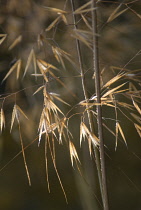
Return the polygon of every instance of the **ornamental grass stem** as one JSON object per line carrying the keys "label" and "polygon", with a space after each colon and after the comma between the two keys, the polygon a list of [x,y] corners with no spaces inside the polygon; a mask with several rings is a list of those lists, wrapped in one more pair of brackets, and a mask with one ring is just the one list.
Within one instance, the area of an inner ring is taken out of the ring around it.
{"label": "ornamental grass stem", "polygon": [[[86,86],[86,84],[85,80],[86,80],[83,67],[82,55],[81,52],[80,42],[77,38],[76,40],[76,44],[78,57],[80,70],[81,74],[81,80],[82,86],[84,97],[86,102],[88,102],[88,94]],[[94,148],[94,152],[96,164],[96,168],[97,168],[99,184],[101,193],[102,195],[102,183],[101,170],[100,165],[99,152],[97,148],[95,146]],[[86,106],[88,119],[91,133],[95,133],[94,132],[93,115],[92,114],[90,111],[88,106]],[[69,0],[71,1],[72,11],[73,17],[74,29],[78,29],[76,22],[77,22],[76,19],[76,15],[74,14],[75,8],[74,0]]]}
{"label": "ornamental grass stem", "polygon": [[108,195],[107,185],[106,176],[105,162],[104,145],[103,133],[102,124],[102,108],[100,104],[101,104],[100,84],[100,76],[99,61],[98,42],[98,36],[95,34],[98,34],[97,25],[97,10],[93,10],[96,6],[96,0],[92,0],[92,22],[93,38],[93,64],[95,75],[95,85],[97,101],[98,105],[97,106],[97,116],[98,132],[100,143],[100,157],[101,165],[102,183],[102,192],[103,204],[104,210],[109,210]]}

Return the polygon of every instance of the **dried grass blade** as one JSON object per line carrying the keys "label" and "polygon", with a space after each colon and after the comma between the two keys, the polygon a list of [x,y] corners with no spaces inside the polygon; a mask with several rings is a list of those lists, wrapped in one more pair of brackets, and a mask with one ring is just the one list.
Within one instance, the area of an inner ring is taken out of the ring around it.
{"label": "dried grass blade", "polygon": [[5,129],[5,117],[3,109],[1,107],[0,118],[0,123],[1,133],[4,127]]}
{"label": "dried grass blade", "polygon": [[75,11],[74,14],[78,14],[87,13],[91,11],[98,9],[96,8],[91,8],[87,9],[79,11]]}
{"label": "dried grass blade", "polygon": [[58,53],[55,47],[52,46],[52,50],[55,57],[58,62],[60,63],[60,58]]}
{"label": "dried grass blade", "polygon": [[64,135],[65,136],[63,131],[65,127],[67,130],[66,124],[65,126],[66,118],[65,116],[64,118],[60,120],[60,126],[58,126],[59,139],[59,143],[62,143],[62,135]]}
{"label": "dried grass blade", "polygon": [[112,21],[122,14],[128,10],[128,8],[127,8],[123,10],[113,16],[108,18],[107,23],[111,22]]}
{"label": "dried grass blade", "polygon": [[17,112],[18,110],[20,114],[21,113],[27,120],[28,118],[21,108],[17,105],[16,106]]}
{"label": "dried grass blade", "polygon": [[64,62],[62,58],[62,55],[58,52],[57,51],[55,48],[52,48],[54,55],[56,59],[60,64],[61,62],[62,67],[65,69],[66,69],[65,66]]}
{"label": "dried grass blade", "polygon": [[81,145],[82,139],[83,137],[85,141],[85,138],[87,138],[89,146],[90,156],[91,154],[91,144],[92,142],[94,146],[98,146],[99,144],[99,139],[93,134],[95,133],[91,133],[87,127],[83,122],[81,122],[80,127],[80,147]]}
{"label": "dried grass blade", "polygon": [[10,131],[11,133],[12,129],[14,123],[15,119],[15,116],[17,120],[18,119],[17,108],[16,110],[16,106],[15,104],[13,110],[12,114],[11,125]]}
{"label": "dried grass blade", "polygon": [[88,6],[92,4],[90,3],[93,1],[91,1],[87,2],[86,4],[84,4],[76,10],[75,11],[75,12],[79,12]]}
{"label": "dried grass blade", "polygon": [[90,137],[88,137],[88,144],[90,156],[92,156],[92,142]]}
{"label": "dried grass blade", "polygon": [[52,123],[48,128],[48,133],[50,133],[54,131],[59,125],[59,121],[58,123]]}
{"label": "dried grass blade", "polygon": [[104,87],[108,87],[115,82],[120,79],[120,78],[124,76],[124,73],[120,73],[122,74],[119,74],[114,77],[105,84]]}
{"label": "dried grass blade", "polygon": [[130,113],[133,118],[139,123],[141,124],[141,117],[133,113]]}
{"label": "dried grass blade", "polygon": [[44,87],[43,91],[44,99],[44,104],[48,111],[52,110],[53,112],[53,113],[57,114],[57,110],[58,111],[62,114],[64,115],[62,111],[58,108],[52,100],[48,93],[46,91]]}
{"label": "dried grass blade", "polygon": [[138,17],[141,19],[141,15],[134,10],[132,8],[127,5],[126,5],[128,8],[130,10]]}
{"label": "dried grass blade", "polygon": [[10,133],[11,131],[16,117],[16,119],[19,124],[19,118],[21,113],[27,120],[28,118],[19,106],[15,104],[13,109],[11,123]]}
{"label": "dried grass blade", "polygon": [[127,103],[118,101],[117,100],[117,104],[123,107],[127,108],[131,110],[133,110],[134,107],[132,107],[134,106]]}
{"label": "dried grass blade", "polygon": [[[122,5],[121,3],[111,14],[108,19],[107,22],[108,24],[110,22],[120,15],[121,12],[121,15],[124,11],[124,10],[118,13],[117,12],[120,8]],[[127,10],[129,8],[124,9]]]}
{"label": "dried grass blade", "polygon": [[19,62],[21,62],[20,58],[10,69],[2,81],[2,82],[6,80],[8,77],[15,69],[19,64]]}
{"label": "dried grass blade", "polygon": [[76,149],[74,145],[71,141],[69,141],[69,145],[70,155],[72,166],[73,167],[74,166],[73,161],[74,159],[77,163],[77,160],[80,164],[80,162]]}
{"label": "dried grass blade", "polygon": [[129,91],[129,89],[122,89],[124,90],[115,91],[114,94],[116,94]]}
{"label": "dried grass blade", "polygon": [[[75,29],[74,31],[79,34],[83,34],[81,35],[85,34],[92,35],[92,32],[90,31],[88,31],[80,29]],[[99,36],[98,33],[97,36]]]}
{"label": "dried grass blade", "polygon": [[33,60],[34,70],[35,76],[37,73],[37,69],[36,56],[34,50],[33,51]]}
{"label": "dried grass blade", "polygon": [[127,147],[127,143],[123,132],[121,127],[119,123],[116,123],[119,125],[117,125],[120,133]]}
{"label": "dried grass blade", "polygon": [[44,88],[44,84],[43,86],[39,87],[33,94],[34,95]]}
{"label": "dried grass blade", "polygon": [[43,6],[43,8],[47,10],[52,12],[56,12],[58,14],[67,14],[68,12],[67,11],[56,8]]}
{"label": "dried grass blade", "polygon": [[33,58],[33,53],[35,56],[33,48],[30,52],[29,56],[28,57],[25,69],[23,77],[25,77],[26,74],[31,62]]}
{"label": "dried grass blade", "polygon": [[110,106],[108,107],[113,107],[114,108],[116,106],[108,103],[103,102],[103,105]]}
{"label": "dried grass blade", "polygon": [[18,61],[17,70],[17,81],[19,78],[21,67],[22,62],[21,59]]}
{"label": "dried grass blade", "polygon": [[82,139],[83,137],[85,141],[85,137],[87,136],[87,129],[84,123],[82,122],[81,121],[80,128],[80,147],[82,143]]}
{"label": "dried grass blade", "polygon": [[47,144],[48,140],[46,139],[48,138],[46,135],[45,144],[45,157],[46,171],[46,175],[48,190],[50,194],[50,189],[49,178],[48,165],[47,150],[48,152],[47,148]]}
{"label": "dried grass blade", "polygon": [[42,65],[42,68],[46,73],[50,68],[58,71],[59,69],[53,65],[44,61],[45,60],[37,59],[37,61],[40,65],[41,67]]}
{"label": "dried grass blade", "polygon": [[87,39],[82,36],[82,34],[81,36],[79,32],[78,34],[76,30],[75,29],[73,34],[72,32],[72,37],[74,37],[74,38],[79,40],[83,43],[89,48],[92,49],[90,42],[86,40]]}
{"label": "dried grass blade", "polygon": [[65,51],[63,50],[58,47],[53,47],[52,45],[52,50],[56,59],[60,64],[61,62],[61,64],[65,70],[65,65],[63,60],[62,57],[66,58],[68,61],[74,65],[74,63],[70,58],[71,55]]}
{"label": "dried grass blade", "polygon": [[140,137],[141,137],[141,126],[135,123],[134,124],[134,125]]}
{"label": "dried grass blade", "polygon": [[118,122],[116,122],[116,135],[115,133],[116,137],[115,150],[117,149],[118,137],[118,133],[119,127],[118,126]]}
{"label": "dried grass blade", "polygon": [[51,149],[50,141],[48,139],[48,143],[50,151],[50,152],[52,159],[55,171],[58,178],[59,182],[61,186],[61,188],[63,192],[65,197],[66,203],[68,203],[66,194],[61,180],[57,169],[54,157],[53,153]]}
{"label": "dried grass blade", "polygon": [[18,44],[22,41],[22,35],[19,35],[9,47],[8,50],[11,50]]}
{"label": "dried grass blade", "polygon": [[120,88],[126,84],[127,83],[124,83],[120,85],[115,88],[112,89],[106,92],[102,97],[103,98],[111,94],[116,90]]}
{"label": "dried grass blade", "polygon": [[90,107],[98,105],[102,105],[102,103],[95,103],[97,102],[93,103],[83,102],[78,103],[83,106],[92,106]]}
{"label": "dried grass blade", "polygon": [[66,69],[65,66],[64,62],[62,58],[63,54],[65,55],[66,52],[62,51],[60,51],[62,50],[57,47],[52,47],[52,50],[56,59],[60,64],[61,62],[62,67],[65,69]]}
{"label": "dried grass blade", "polygon": [[48,79],[46,75],[46,72],[47,68],[43,65],[42,64],[39,59],[38,61],[37,59],[37,64],[43,77],[44,77],[44,80],[48,83],[49,80]]}
{"label": "dried grass blade", "polygon": [[18,120],[19,130],[20,139],[22,150],[23,158],[25,167],[28,180],[29,186],[31,186],[31,181],[28,168],[26,161],[25,155],[23,142],[22,138],[20,124]]}
{"label": "dried grass blade", "polygon": [[51,94],[54,98],[67,105],[70,106],[70,104],[69,104],[57,96],[53,94]]}
{"label": "dried grass blade", "polygon": [[94,146],[99,146],[99,139],[95,134],[90,132],[90,138]]}
{"label": "dried grass blade", "polygon": [[132,97],[133,104],[136,109],[141,116],[141,110],[138,105],[134,100]]}
{"label": "dried grass blade", "polygon": [[44,75],[40,74],[30,74],[33,76],[38,77],[42,77]]}
{"label": "dried grass blade", "polygon": [[0,46],[6,38],[7,36],[7,34],[0,34]]}
{"label": "dried grass blade", "polygon": [[65,15],[63,14],[61,14],[61,17],[63,21],[67,26],[68,24],[68,22]]}
{"label": "dried grass blade", "polygon": [[64,115],[62,111],[54,104],[54,102],[48,99],[47,98],[48,102],[45,103],[45,104],[49,110],[51,110],[56,113],[57,113],[58,110],[62,115]]}
{"label": "dried grass blade", "polygon": [[92,30],[92,28],[89,23],[88,21],[82,13],[81,16],[84,22],[89,29]]}
{"label": "dried grass blade", "polygon": [[61,16],[58,16],[45,30],[46,31],[50,31],[54,26],[55,28],[55,26],[61,18]]}

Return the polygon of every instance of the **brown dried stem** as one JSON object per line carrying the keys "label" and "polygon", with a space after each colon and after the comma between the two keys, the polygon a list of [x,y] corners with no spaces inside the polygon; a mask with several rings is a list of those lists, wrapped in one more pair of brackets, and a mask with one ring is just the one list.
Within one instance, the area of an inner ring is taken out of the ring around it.
{"label": "brown dried stem", "polygon": [[[76,40],[76,44],[78,57],[79,61],[79,65],[81,73],[81,79],[82,85],[84,96],[86,103],[88,102],[88,94],[85,81],[85,76],[83,67],[82,56],[81,51],[80,42],[77,38]],[[97,170],[98,172],[98,177],[100,186],[101,194],[102,192],[102,187],[101,182],[102,184],[101,171],[100,166],[99,153],[98,149],[95,147],[94,146],[94,151],[96,163]],[[94,133],[94,129],[93,118],[92,114],[87,106],[86,105],[87,112],[89,123],[91,133]],[[76,24],[77,20],[76,22],[76,15],[74,13],[75,9],[74,0],[71,0],[72,11],[73,17],[74,29],[78,29],[77,25]]]}
{"label": "brown dried stem", "polygon": [[[100,143],[100,155],[101,165],[102,183],[102,192],[103,204],[104,210],[108,210],[109,209],[108,196],[107,187],[106,176],[105,163],[104,144],[103,134],[102,123],[102,111],[101,102],[100,83],[100,75],[99,62],[98,43],[98,36],[94,35],[97,34],[98,34],[97,25],[97,12],[96,10],[92,10],[92,21],[93,39],[93,63],[95,75],[95,85],[97,101],[98,105],[97,106],[97,115],[98,131]],[[92,0],[92,8],[95,8],[96,6],[96,0]]]}

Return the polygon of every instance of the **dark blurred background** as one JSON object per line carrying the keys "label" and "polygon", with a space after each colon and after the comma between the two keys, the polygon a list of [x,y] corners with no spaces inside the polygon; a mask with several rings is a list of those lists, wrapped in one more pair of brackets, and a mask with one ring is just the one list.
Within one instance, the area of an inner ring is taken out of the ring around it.
{"label": "dark blurred background", "polygon": [[[32,48],[34,49],[37,58],[45,60],[61,70],[55,74],[61,79],[70,91],[67,90],[54,80],[50,82],[49,91],[60,94],[62,99],[72,106],[74,106],[84,99],[81,85],[75,41],[72,30],[73,29],[71,13],[66,15],[67,23],[59,22],[55,28],[48,32],[44,31],[58,15],[54,12],[47,11],[43,6],[56,8],[68,11],[71,11],[70,1],[60,0],[40,1],[26,0],[22,1],[16,0],[0,0],[0,34],[8,34],[5,40],[0,47],[0,77],[2,81],[9,69],[18,59],[22,59],[22,70],[19,81],[16,78],[16,70],[0,85],[1,102],[1,106],[3,106],[6,118],[6,127],[0,137],[0,165],[2,170],[0,172],[0,209],[5,210],[26,210],[30,209],[39,210],[83,210],[102,209],[96,169],[94,159],[90,157],[87,142],[83,142],[81,149],[79,143],[79,131],[81,116],[74,115],[69,122],[69,128],[73,135],[73,141],[77,149],[81,164],[81,175],[76,166],[72,169],[68,147],[55,142],[56,154],[56,165],[68,199],[68,204],[66,204],[64,196],[54,169],[50,155],[48,154],[49,179],[51,191],[49,194],[47,187],[45,164],[45,144],[43,138],[38,148],[38,140],[32,141],[37,138],[39,120],[43,105],[43,98],[41,92],[33,96],[33,94],[42,84],[42,80],[39,76],[37,80],[30,74],[34,74],[34,66],[31,64],[24,79],[22,78],[28,57]],[[121,70],[113,70],[112,65],[120,68],[124,67],[133,71],[140,69],[141,61],[141,57],[140,53],[135,56],[141,47],[141,2],[137,1],[130,3],[132,1],[99,1],[98,6],[98,17],[100,64],[103,85]],[[141,143],[140,138],[132,122],[128,120],[125,116],[119,113],[118,117],[125,135],[128,147],[127,148],[121,137],[118,143],[117,149],[115,152],[115,137],[108,131],[104,128],[104,134],[106,145],[105,151],[106,155],[107,177],[110,207],[110,210],[140,210],[141,208]],[[29,118],[29,121],[23,121],[21,131],[25,147],[29,145],[25,151],[26,158],[32,185],[29,186],[22,156],[18,130],[16,122],[10,134],[10,126],[13,107],[15,103],[15,94],[10,94],[22,90],[16,94],[16,102],[22,108]],[[92,51],[82,43],[83,60],[86,73],[88,91],[90,98],[94,93],[94,83],[92,79]],[[51,46],[58,46],[62,49],[71,54],[71,58],[73,62],[70,62],[64,58],[65,69],[58,63],[54,57]],[[108,126],[114,131],[115,127],[115,121],[110,119],[115,119],[115,113],[113,109],[106,107],[103,110],[103,115]],[[113,20],[108,22],[107,21],[111,14],[121,3],[123,3],[119,9],[121,11],[128,8],[125,12]],[[135,79],[129,78],[134,86],[140,90],[140,76]],[[78,17],[79,22],[78,26],[83,30],[89,30],[79,15]],[[56,101],[59,108],[66,114],[70,108]],[[23,39],[11,49],[8,49],[11,45],[20,35]],[[75,0],[76,7],[82,6],[88,0]],[[91,25],[91,14],[87,13],[86,18]],[[125,108],[121,110],[129,117],[130,115]],[[82,111],[81,109],[76,107],[74,113]],[[5,99],[3,104],[3,97],[9,94],[12,95]],[[126,103],[131,103],[128,99],[124,99]],[[71,95],[72,91],[76,96]]]}

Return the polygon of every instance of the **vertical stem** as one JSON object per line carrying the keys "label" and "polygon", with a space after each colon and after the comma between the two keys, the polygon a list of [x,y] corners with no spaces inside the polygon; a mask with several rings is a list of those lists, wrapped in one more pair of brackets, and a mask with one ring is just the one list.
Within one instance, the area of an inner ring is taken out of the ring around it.
{"label": "vertical stem", "polygon": [[[78,54],[79,63],[81,74],[81,79],[83,91],[84,97],[86,101],[87,103],[88,101],[88,94],[85,82],[85,76],[83,67],[82,56],[81,52],[80,43],[78,39],[76,39],[77,54]],[[95,146],[94,151],[96,163],[96,167],[98,172],[99,186],[100,184],[101,196],[102,194],[102,182],[101,171],[100,166],[99,153],[98,149]],[[94,132],[93,115],[89,110],[89,107],[85,107],[87,108],[87,113],[89,122],[90,130],[93,134]],[[73,13],[75,10],[74,0],[69,0],[71,1],[72,11],[73,17],[74,29],[77,29],[76,21],[76,17],[74,13]]]}
{"label": "vertical stem", "polygon": [[[100,142],[100,156],[101,164],[102,182],[102,188],[103,202],[104,210],[108,210],[109,209],[108,196],[107,186],[106,175],[105,163],[104,146],[103,132],[102,125],[102,109],[101,105],[99,105],[101,102],[100,85],[100,78],[99,61],[98,43],[98,37],[96,34],[98,33],[97,26],[97,12],[96,10],[92,10],[92,21],[93,39],[93,62],[95,74],[95,85],[97,100],[98,105],[97,106],[97,115],[98,131]],[[96,7],[96,0],[92,0],[92,9]]]}

